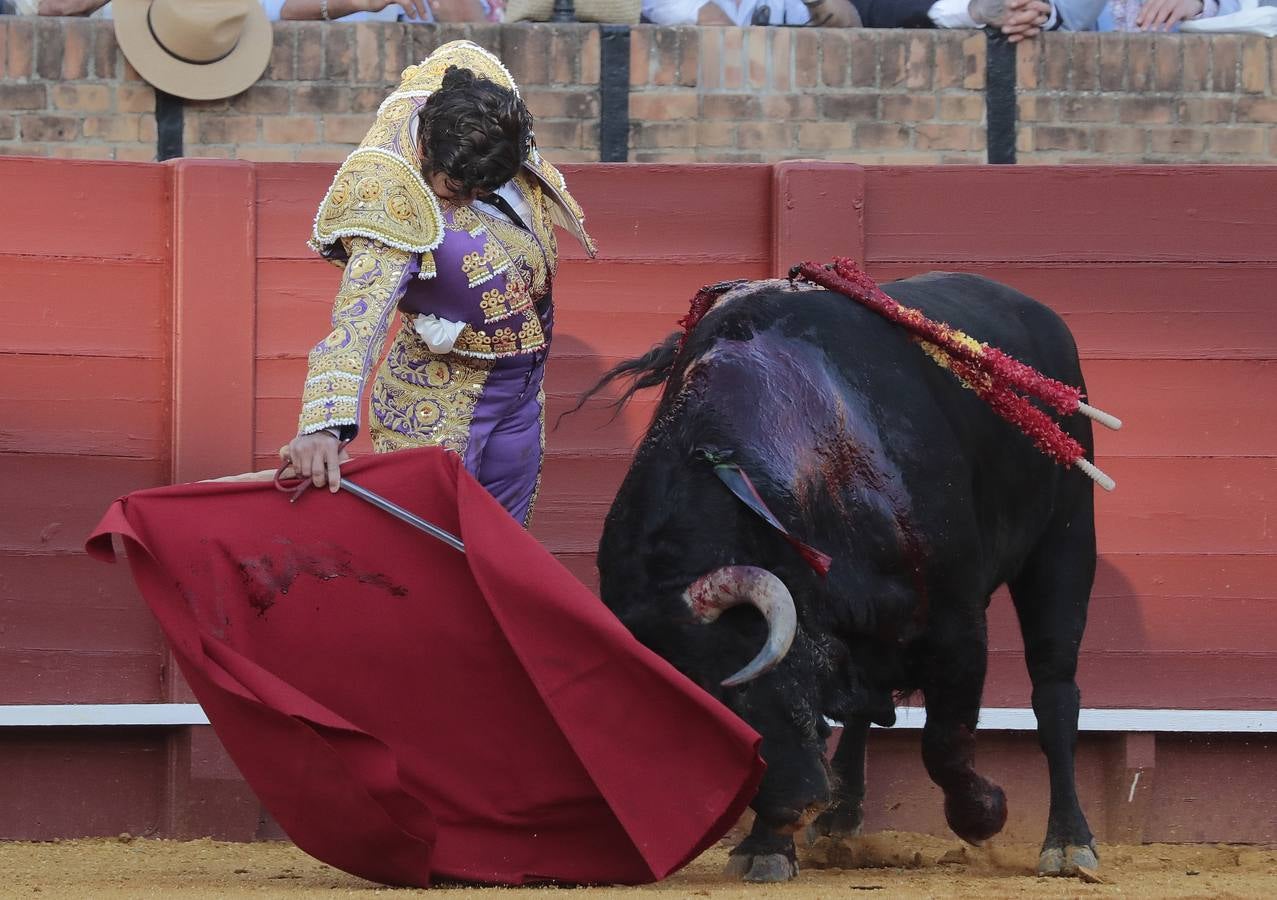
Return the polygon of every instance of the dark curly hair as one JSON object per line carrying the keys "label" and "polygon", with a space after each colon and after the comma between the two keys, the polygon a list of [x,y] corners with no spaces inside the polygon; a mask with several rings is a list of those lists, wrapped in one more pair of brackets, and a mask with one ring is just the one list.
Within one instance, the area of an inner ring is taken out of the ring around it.
{"label": "dark curly hair", "polygon": [[445,72],[440,89],[430,96],[419,119],[418,144],[423,154],[422,175],[442,174],[447,179],[449,189],[461,194],[490,193],[515,175],[528,152],[532,137],[532,117],[523,102],[514,92],[468,70],[453,66]]}

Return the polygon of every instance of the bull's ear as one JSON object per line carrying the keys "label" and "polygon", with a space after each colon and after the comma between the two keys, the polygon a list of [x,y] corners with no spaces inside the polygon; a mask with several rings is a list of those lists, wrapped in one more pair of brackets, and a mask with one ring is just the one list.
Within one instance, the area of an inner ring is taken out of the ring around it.
{"label": "bull's ear", "polygon": [[712,465],[718,465],[730,461],[734,455],[734,450],[721,448],[713,445],[700,445],[693,449],[693,457],[698,460],[707,462]]}

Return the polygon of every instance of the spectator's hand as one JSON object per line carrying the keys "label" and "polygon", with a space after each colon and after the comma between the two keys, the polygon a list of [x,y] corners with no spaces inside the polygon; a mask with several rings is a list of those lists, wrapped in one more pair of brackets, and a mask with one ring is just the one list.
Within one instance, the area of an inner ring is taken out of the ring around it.
{"label": "spectator's hand", "polygon": [[862,23],[858,12],[849,0],[802,0],[809,13],[810,18],[807,24],[814,27],[860,27]]}
{"label": "spectator's hand", "polygon": [[999,28],[1011,43],[1037,36],[1050,18],[1051,6],[1048,0],[970,0],[969,13],[977,23]]}
{"label": "spectator's hand", "polygon": [[328,432],[321,431],[306,435],[299,435],[278,451],[281,461],[289,462],[298,477],[310,478],[315,487],[322,487],[327,483],[334,494],[340,487],[340,463],[350,459],[338,438]]}
{"label": "spectator's hand", "polygon": [[352,12],[380,12],[393,3],[399,6],[408,18],[425,19],[428,13],[428,0],[352,0]]}
{"label": "spectator's hand", "polygon": [[696,24],[704,26],[734,26],[735,22],[717,5],[713,3],[705,3],[698,10]]}
{"label": "spectator's hand", "polygon": [[1203,10],[1203,0],[1145,0],[1135,20],[1141,30],[1150,31],[1169,31],[1174,25],[1199,15]]}
{"label": "spectator's hand", "polygon": [[1048,21],[1051,13],[1051,5],[1049,0],[1007,0],[1006,13],[1001,29],[1011,43],[1037,36]]}

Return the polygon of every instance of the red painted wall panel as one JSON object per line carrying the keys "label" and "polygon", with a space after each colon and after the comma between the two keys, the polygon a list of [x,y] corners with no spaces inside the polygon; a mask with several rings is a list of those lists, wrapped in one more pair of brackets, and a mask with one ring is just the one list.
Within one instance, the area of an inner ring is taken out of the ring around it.
{"label": "red painted wall panel", "polygon": [[0,339],[6,352],[44,353],[77,356],[163,359],[171,337],[166,300],[168,275],[165,260],[155,261],[72,257],[60,259],[52,271],[49,259],[41,256],[4,256],[4,303],[0,305]]}
{"label": "red painted wall panel", "polygon": [[1077,166],[934,167],[908,166],[868,168],[865,205],[866,253],[870,262],[1027,262],[1128,261],[1133,263],[1272,262],[1271,246],[1259,237],[1277,231],[1277,205],[1266,196],[1277,169],[1260,167],[1111,167]]}
{"label": "red painted wall panel", "polygon": [[0,161],[0,179],[6,187],[0,195],[0,222],[7,223],[3,252],[6,256],[22,256],[163,262],[169,258],[171,247],[168,208],[170,184],[170,168],[151,164],[114,163],[106,166],[99,162],[32,159],[5,157]]}
{"label": "red painted wall panel", "polygon": [[[148,459],[156,459],[167,453],[167,425],[168,399],[162,394],[167,379],[164,359],[12,353],[0,355],[0,421],[7,423],[0,435],[0,451]],[[66,459],[64,465],[76,465],[75,458]]]}
{"label": "red painted wall panel", "polygon": [[115,836],[125,832],[137,836],[167,835],[165,734],[152,730],[116,729],[85,742],[83,729],[7,729],[0,737],[0,770],[5,773],[5,808],[0,815],[0,839],[50,840],[72,836]]}
{"label": "red painted wall panel", "polygon": [[[557,289],[558,329],[547,384],[551,425],[603,371],[672,331],[697,286],[726,278],[764,278],[802,250],[774,237],[787,215],[785,235],[822,233],[824,247],[865,254],[874,273],[885,279],[936,268],[959,268],[995,276],[1053,305],[1076,332],[1094,401],[1126,419],[1126,430],[1098,437],[1099,463],[1119,480],[1118,492],[1097,497],[1102,558],[1084,668],[1089,703],[1150,705],[1277,704],[1272,678],[1277,537],[1267,518],[1277,487],[1277,431],[1271,398],[1277,395],[1277,323],[1270,292],[1277,213],[1260,198],[1272,170],[869,168],[859,176],[865,198],[803,221],[804,203],[831,202],[809,172],[801,185],[769,166],[585,166],[566,169],[602,251],[587,261],[565,236]],[[322,336],[339,272],[317,261],[305,245],[316,203],[333,176],[330,165],[263,165],[226,171],[236,191],[256,191],[247,208],[230,198],[194,195],[203,171],[182,182],[173,166],[3,160],[0,176],[17,191],[0,201],[13,213],[39,206],[30,227],[0,251],[7,301],[0,306],[0,476],[20,486],[16,502],[0,507],[1,603],[16,625],[0,635],[0,670],[9,699],[73,695],[79,654],[95,650],[88,631],[121,617],[95,648],[122,657],[106,691],[125,700],[163,698],[156,633],[136,607],[119,569],[96,580],[78,543],[111,497],[167,479],[173,467],[173,298],[205,279],[174,280],[173,225],[177,208],[252,209],[246,260],[227,260],[256,297],[217,302],[253,302],[249,353],[252,408],[233,415],[251,429],[253,464],[267,466],[294,428],[306,350]],[[545,483],[533,530],[582,580],[594,585],[594,553],[601,522],[657,399],[649,391],[613,420],[605,402],[614,389],[549,431]],[[989,701],[1026,702],[1016,627],[1007,601],[995,601]],[[184,378],[198,376],[198,345],[190,342],[180,359]],[[1132,686],[1124,672],[1169,668]],[[181,273],[201,262],[189,248]]]}

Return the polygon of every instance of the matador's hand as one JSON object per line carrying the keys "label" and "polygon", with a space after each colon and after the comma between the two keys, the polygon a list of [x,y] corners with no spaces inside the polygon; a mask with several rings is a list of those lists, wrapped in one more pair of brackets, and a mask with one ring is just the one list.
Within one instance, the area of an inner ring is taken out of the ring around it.
{"label": "matador's hand", "polygon": [[325,430],[310,434],[297,436],[279,450],[280,459],[291,464],[296,475],[310,479],[315,487],[329,486],[331,492],[336,492],[340,486],[340,463],[348,460],[349,456],[338,438]]}

